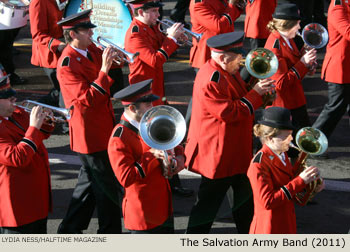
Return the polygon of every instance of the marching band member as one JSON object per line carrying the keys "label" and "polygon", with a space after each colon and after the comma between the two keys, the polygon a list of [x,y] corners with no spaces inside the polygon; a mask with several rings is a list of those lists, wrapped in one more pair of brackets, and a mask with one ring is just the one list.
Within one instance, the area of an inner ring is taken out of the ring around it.
{"label": "marching band member", "polygon": [[[300,53],[293,40],[293,39],[300,28],[300,17],[298,7],[294,4],[282,4],[277,6],[272,19],[268,25],[268,28],[272,31],[266,43],[265,48],[269,49],[277,56],[279,63],[278,71],[270,78],[276,80],[276,98],[273,102],[272,106],[284,107],[290,110],[292,117],[293,125],[295,125],[297,129],[311,125],[307,111],[306,104],[306,100],[302,84],[302,80],[308,73],[312,75],[315,71],[314,64],[316,60],[316,49],[306,50],[306,47]],[[294,154],[290,153],[290,157],[294,157],[296,150]]]}
{"label": "marching band member", "polygon": [[[199,42],[194,39],[192,43],[193,43],[190,53],[190,63],[196,73],[197,73],[199,68],[205,64],[207,60],[209,60],[211,56],[211,52],[207,44],[207,39],[213,36],[224,33],[233,32],[234,30],[234,22],[241,14],[244,11],[236,6],[236,4],[240,0],[194,0],[190,2],[190,14],[192,26],[192,31],[196,33],[202,33],[202,36]],[[192,111],[192,98],[190,99],[187,110],[185,120],[188,129],[189,127]]]}
{"label": "marching band member", "polygon": [[31,64],[42,68],[52,84],[54,88],[50,92],[50,93],[39,101],[41,102],[55,106],[59,105],[59,95],[60,87],[57,78],[56,69],[58,60],[66,44],[59,39],[63,39],[63,32],[61,27],[56,23],[62,19],[64,11],[65,1],[62,1],[64,5],[59,5],[60,1],[52,0],[31,0],[29,7],[30,22],[30,26],[32,38],[32,49]]}
{"label": "marching band member", "polygon": [[164,87],[163,64],[167,61],[170,56],[178,47],[177,41],[183,36],[183,25],[180,23],[175,23],[174,25],[167,29],[167,35],[164,35],[159,29],[157,22],[159,15],[159,8],[163,5],[161,2],[150,0],[142,0],[132,3],[134,10],[134,15],[133,20],[125,36],[125,50],[134,53],[139,52],[140,54],[135,60],[135,62],[129,65],[130,70],[129,81],[131,85],[147,79],[153,79],[152,92],[161,98],[152,104],[155,105],[164,104],[163,98],[165,95]]}
{"label": "marching band member", "polygon": [[350,37],[347,31],[350,26],[350,5],[348,0],[332,0],[328,12],[329,41],[322,68],[321,78],[328,82],[328,101],[313,126],[314,127],[319,129],[329,138],[340,120],[348,108],[348,114],[350,115],[349,105],[350,103],[350,78],[348,70],[348,66],[350,65],[350,54],[349,50],[350,42]]}
{"label": "marching band member", "polygon": [[[292,139],[292,132],[294,128],[290,119],[290,110],[280,107],[271,107],[263,111],[263,117],[254,127],[254,134],[259,137],[263,145],[262,149],[258,152],[252,160],[247,173],[253,190],[254,206],[254,216],[251,224],[249,233],[254,234],[295,234],[297,230],[294,203],[293,199],[297,193],[301,191],[311,182],[320,178],[320,172],[317,167],[312,166],[308,167],[298,175],[296,173],[298,167],[292,167],[286,152]],[[323,189],[324,182],[316,190],[317,193]]]}
{"label": "marching band member", "polygon": [[[152,107],[152,102],[160,98],[152,94],[150,86],[153,79],[149,79],[127,87],[114,95],[114,98],[121,100],[124,107],[124,112],[120,122],[114,129],[110,138],[108,146],[108,153],[112,167],[117,178],[125,189],[125,194],[123,202],[123,213],[125,228],[129,229],[132,233],[174,233],[174,221],[172,205],[171,191],[169,183],[162,173],[162,168],[164,156],[163,151],[158,150],[148,147],[139,135],[139,123],[144,113]],[[183,148],[179,146],[175,148],[177,172],[184,168],[184,161]]]}
{"label": "marching band member", "polygon": [[30,115],[21,108],[16,107],[14,103],[16,100],[15,96],[16,92],[11,88],[8,76],[5,76],[0,79],[0,195],[0,234],[43,234],[47,233],[47,222],[48,212],[52,210],[50,172],[47,151],[43,143],[44,139],[48,138],[50,133],[54,128],[50,125],[43,125],[47,113],[40,107],[34,107],[31,112]]}
{"label": "marching band member", "polygon": [[246,88],[246,83],[241,79],[239,72],[243,42],[243,32],[234,32],[217,35],[207,40],[207,44],[211,49],[211,59],[200,68],[195,80],[193,92],[193,111],[185,151],[187,169],[202,175],[197,200],[191,212],[187,229],[187,233],[209,233],[217,212],[228,189],[232,186],[234,193],[234,207],[232,211],[236,224],[239,233],[248,233],[253,211],[253,204],[251,188],[246,174],[252,155],[252,131],[254,116],[254,110],[262,106],[262,95],[270,91],[273,87],[273,81],[266,79],[259,81],[249,93]]}
{"label": "marching band member", "polygon": [[80,170],[77,183],[66,215],[59,227],[58,233],[80,233],[87,228],[96,205],[99,224],[98,233],[121,233],[121,220],[118,195],[120,191],[119,184],[110,165],[107,152],[108,140],[115,124],[114,113],[110,99],[109,89],[113,81],[108,75],[109,71],[116,53],[108,46],[103,52],[92,43],[91,38],[93,34],[92,29],[96,27],[90,20],[90,9],[67,17],[58,23],[64,29],[64,36],[68,44],[58,62],[57,69],[57,74],[65,104],[69,107],[73,106],[73,113],[69,123],[70,145],[72,150],[77,153],[83,165]]}

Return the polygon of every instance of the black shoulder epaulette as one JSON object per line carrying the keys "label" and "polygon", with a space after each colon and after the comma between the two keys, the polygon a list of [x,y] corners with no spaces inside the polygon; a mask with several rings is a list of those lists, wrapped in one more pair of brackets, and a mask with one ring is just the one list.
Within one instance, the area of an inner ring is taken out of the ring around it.
{"label": "black shoulder epaulette", "polygon": [[67,55],[63,60],[61,66],[69,66],[70,60],[70,59]]}
{"label": "black shoulder epaulette", "polygon": [[212,75],[210,81],[217,82],[215,83],[219,83],[220,77],[220,75],[219,71],[215,71]]}
{"label": "black shoulder epaulette", "polygon": [[253,160],[253,163],[260,163],[261,161],[261,159],[263,154],[264,153],[260,152],[256,154]]}
{"label": "black shoulder epaulette", "polygon": [[139,27],[136,25],[135,24],[132,28],[132,33],[139,32]]}
{"label": "black shoulder epaulette", "polygon": [[335,0],[335,5],[342,5],[342,0]]}
{"label": "black shoulder epaulette", "polygon": [[279,39],[276,39],[273,45],[273,48],[280,49],[280,43]]}
{"label": "black shoulder epaulette", "polygon": [[115,131],[113,135],[113,137],[121,137],[121,136],[123,132],[123,127],[119,126],[121,127],[118,127]]}

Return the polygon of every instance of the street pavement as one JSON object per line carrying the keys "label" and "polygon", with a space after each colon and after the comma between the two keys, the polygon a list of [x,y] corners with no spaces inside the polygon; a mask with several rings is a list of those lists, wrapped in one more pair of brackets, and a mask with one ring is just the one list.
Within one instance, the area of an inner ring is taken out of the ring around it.
{"label": "street pavement", "polygon": [[[298,233],[313,234],[343,234],[348,233],[350,226],[350,151],[349,116],[345,114],[329,141],[329,154],[331,158],[327,160],[322,160],[309,158],[308,163],[319,167],[326,182],[326,189],[317,195],[311,203],[304,207],[296,206]],[[53,134],[45,143],[49,153],[52,179],[53,211],[49,216],[48,227],[48,233],[55,234],[58,226],[65,214],[76,182],[80,164],[79,160],[69,147],[69,135],[60,133],[59,125]],[[20,52],[14,56],[18,74],[28,80],[28,84],[12,86],[18,91],[18,101],[26,99],[37,100],[46,94],[52,87],[43,70],[30,64],[31,48],[30,30],[29,26],[22,28],[15,43],[15,48]],[[171,59],[164,65],[166,93],[167,98],[170,103],[184,114],[192,92],[192,86],[195,75],[188,63],[189,55],[189,47],[181,47]],[[315,76],[305,78],[304,87],[307,100],[308,109],[312,122],[316,119],[327,100],[327,87],[320,77],[319,71]],[[190,197],[181,197],[174,194],[173,201],[176,233],[181,234],[185,232],[190,211],[195,201],[195,194]],[[212,233],[238,233],[230,213],[229,203],[226,199],[222,205],[212,228]],[[184,171],[179,173],[184,187],[190,188],[197,192],[200,178],[197,174]],[[99,229],[95,213],[88,228],[84,233],[93,234]],[[175,4],[174,0],[165,1],[164,15],[167,17]],[[122,111],[119,102],[113,102],[117,120],[120,116]],[[244,14],[236,23],[236,30],[243,30]],[[128,69],[126,65],[123,69],[125,83],[127,83]],[[322,63],[325,50],[320,50],[319,55],[319,63]],[[129,233],[124,228],[122,233]],[[189,15],[185,19],[189,22]]]}

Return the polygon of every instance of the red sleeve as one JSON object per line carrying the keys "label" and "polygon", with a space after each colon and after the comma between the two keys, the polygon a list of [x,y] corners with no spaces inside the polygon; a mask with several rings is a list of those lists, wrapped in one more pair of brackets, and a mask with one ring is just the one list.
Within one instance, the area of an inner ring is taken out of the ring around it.
{"label": "red sleeve", "polygon": [[215,12],[207,1],[202,1],[194,4],[194,11],[196,18],[202,26],[207,28],[207,29],[216,33],[223,33],[232,32],[234,29],[234,22],[240,15],[242,11],[235,6],[229,4],[226,8],[224,12],[219,14]]}
{"label": "red sleeve", "polygon": [[56,53],[59,45],[61,41],[50,36],[50,28],[47,22],[47,18],[50,14],[48,8],[46,8],[46,1],[32,1],[30,4],[30,26],[32,37],[38,44],[45,45],[47,49],[54,53]]}
{"label": "red sleeve", "polygon": [[264,167],[264,165],[260,163],[251,163],[248,172],[248,176],[253,190],[253,194],[257,195],[261,202],[263,206],[267,209],[272,209],[284,204],[285,202],[293,199],[296,193],[301,191],[305,186],[305,184],[302,179],[298,176],[285,185],[280,188],[275,188],[269,172],[268,171],[268,167]]}
{"label": "red sleeve", "polygon": [[25,167],[31,162],[33,157],[37,151],[37,149],[43,140],[43,134],[39,130],[34,127],[30,126],[27,130],[24,137],[18,142],[15,142],[11,139],[5,135],[0,134],[0,163],[6,166],[21,168],[21,167]]}
{"label": "red sleeve", "polygon": [[128,49],[133,53],[140,52],[138,58],[151,67],[156,68],[162,67],[165,62],[167,61],[170,56],[178,47],[174,40],[165,36],[164,37],[161,47],[155,50],[152,45],[146,37],[145,39],[145,34],[141,32],[133,32],[128,40]]}
{"label": "red sleeve", "polygon": [[207,85],[203,85],[203,87],[200,93],[201,101],[203,108],[216,118],[221,121],[229,122],[230,123],[240,121],[244,117],[250,117],[254,112],[262,103],[262,98],[255,90],[250,90],[246,95],[240,99],[233,99],[229,97],[225,88],[227,85],[222,83],[218,83],[211,80]]}
{"label": "red sleeve", "polygon": [[71,100],[66,102],[73,105],[77,103],[85,106],[92,107],[96,105],[96,104],[105,103],[110,96],[110,90],[109,88],[113,81],[107,74],[101,71],[99,73],[97,79],[90,83],[89,88],[81,88],[86,86],[86,81],[84,76],[80,76],[78,72],[74,70],[73,63],[69,66],[64,66],[59,69],[60,83],[64,83],[65,88],[69,91]]}
{"label": "red sleeve", "polygon": [[155,169],[160,169],[160,164],[158,160],[154,157],[152,153],[148,152],[144,152],[139,160],[134,160],[133,146],[131,141],[126,137],[122,136],[122,138],[118,137],[112,137],[109,142],[108,149],[108,153],[111,165],[116,176],[118,180],[123,187],[127,187],[142,179],[147,176],[152,176],[152,171]]}

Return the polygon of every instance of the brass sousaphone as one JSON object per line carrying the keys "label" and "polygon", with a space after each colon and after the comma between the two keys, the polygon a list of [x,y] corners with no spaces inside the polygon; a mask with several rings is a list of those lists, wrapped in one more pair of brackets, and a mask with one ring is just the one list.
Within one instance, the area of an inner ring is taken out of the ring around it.
{"label": "brass sousaphone", "polygon": [[[306,160],[309,155],[317,156],[323,154],[327,150],[328,146],[328,141],[326,136],[319,130],[315,128],[309,127],[304,127],[297,132],[296,138],[296,142],[297,146],[295,146],[291,141],[290,146],[296,149],[300,152],[297,160],[294,166],[298,167],[296,175],[300,174],[307,166],[306,164]],[[321,177],[320,179],[310,182],[304,190],[296,194],[296,200],[299,205],[306,205],[308,201],[309,201],[314,197],[315,193],[315,189],[322,183]]]}
{"label": "brass sousaphone", "polygon": [[152,148],[164,151],[165,161],[164,169],[163,174],[166,178],[173,176],[175,167],[170,167],[170,170],[167,169],[170,165],[167,151],[171,150],[181,143],[186,133],[186,123],[184,118],[180,112],[174,108],[166,105],[160,105],[152,108],[145,112],[140,122],[140,135],[143,140],[146,144]]}

